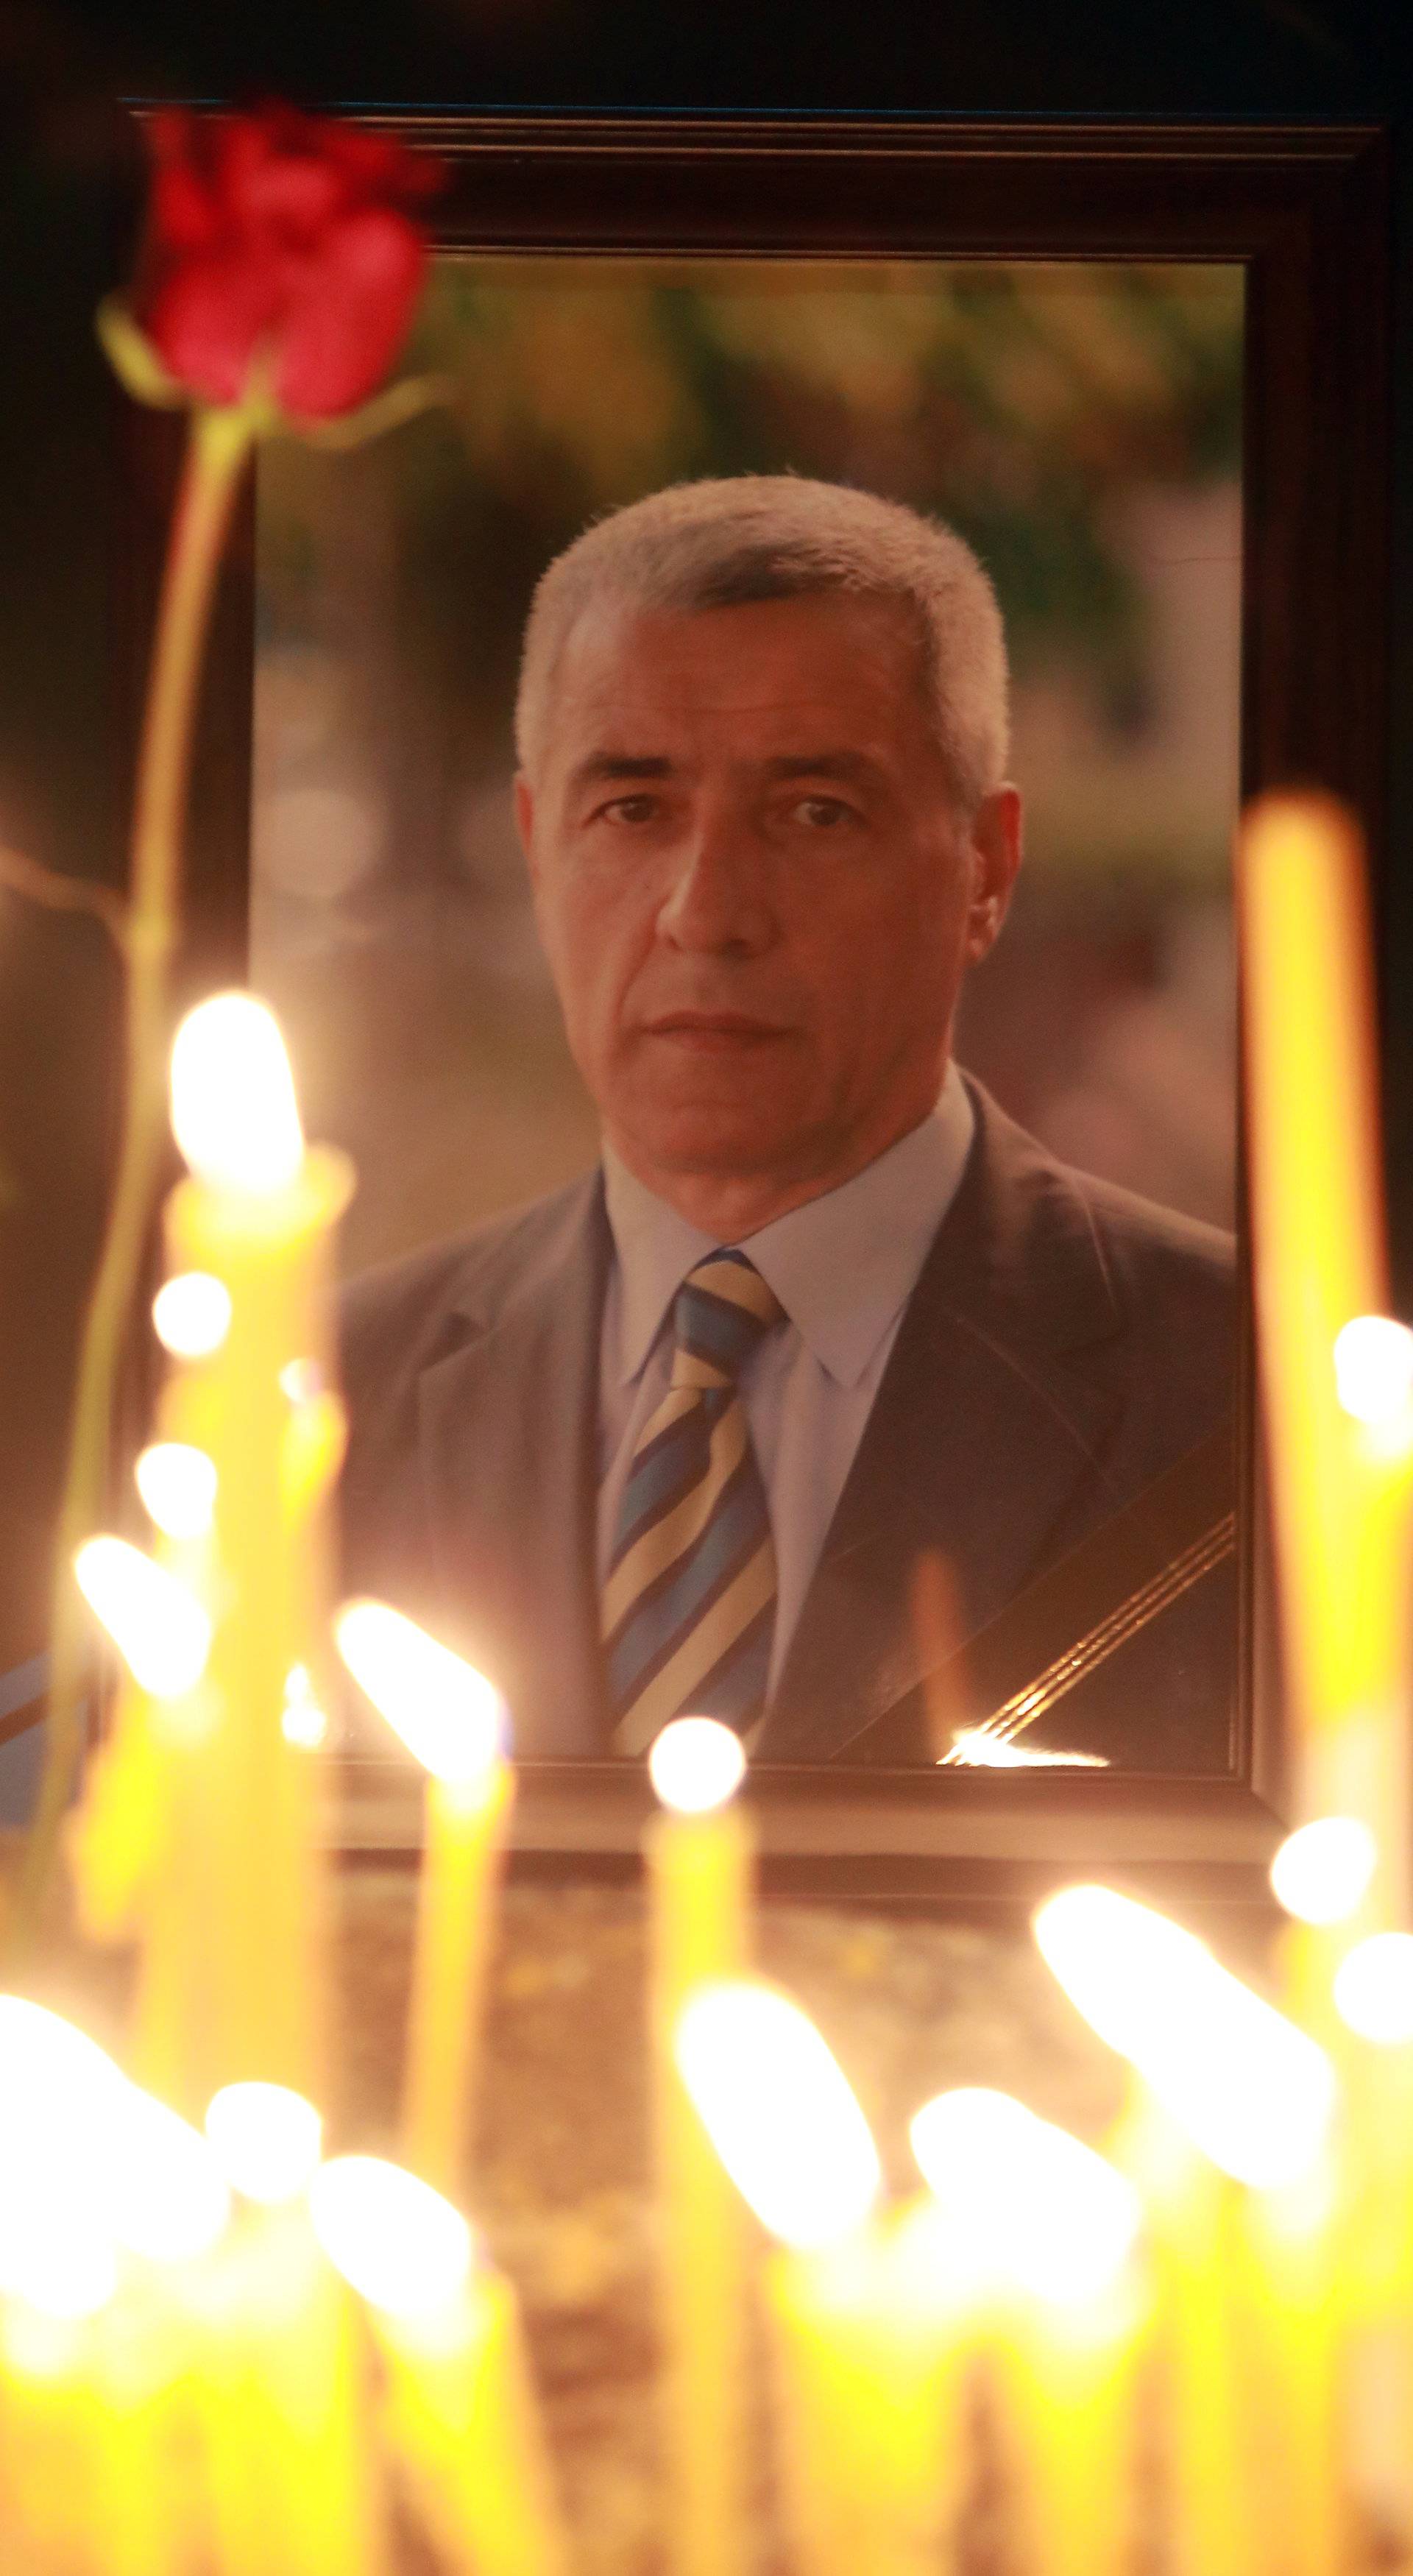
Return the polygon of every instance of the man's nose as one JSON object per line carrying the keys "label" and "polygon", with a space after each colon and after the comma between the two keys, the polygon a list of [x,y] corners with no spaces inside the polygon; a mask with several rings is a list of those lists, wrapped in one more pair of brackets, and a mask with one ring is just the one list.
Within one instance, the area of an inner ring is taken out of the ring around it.
{"label": "man's nose", "polygon": [[746,817],[723,810],[698,813],[677,852],[673,880],[658,916],[658,931],[670,944],[691,952],[756,954],[770,944],[772,928],[761,853]]}

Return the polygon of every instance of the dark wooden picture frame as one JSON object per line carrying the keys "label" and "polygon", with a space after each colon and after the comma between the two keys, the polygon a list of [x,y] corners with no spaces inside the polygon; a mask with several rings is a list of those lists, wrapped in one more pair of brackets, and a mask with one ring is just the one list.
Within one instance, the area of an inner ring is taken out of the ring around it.
{"label": "dark wooden picture frame", "polygon": [[[362,120],[438,153],[449,174],[435,229],[446,249],[523,252],[1239,261],[1247,286],[1244,458],[1243,793],[1298,780],[1332,789],[1363,818],[1381,884],[1385,759],[1389,309],[1387,156],[1380,129],[948,121],[927,116],[855,119],[399,113]],[[1069,1772],[779,1769],[754,1778],[769,1885],[911,1902],[1027,1892],[1068,1873],[1115,1869],[1188,1894],[1254,1894],[1281,1828],[1282,1755],[1267,1568],[1262,1550],[1249,1330],[1244,1331],[1240,1524],[1242,1693],[1238,1776],[1226,1780]],[[194,803],[187,977],[193,991],[243,970],[249,859],[252,532],[246,527],[220,602]],[[649,1795],[638,1765],[533,1763],[523,1766],[516,1836],[524,1867],[557,1873],[629,1870]],[[396,1763],[352,1763],[343,1839],[351,1851],[408,1849],[417,1839],[418,1789]],[[165,424],[137,421],[136,598],[150,597],[166,480],[159,463]]]}

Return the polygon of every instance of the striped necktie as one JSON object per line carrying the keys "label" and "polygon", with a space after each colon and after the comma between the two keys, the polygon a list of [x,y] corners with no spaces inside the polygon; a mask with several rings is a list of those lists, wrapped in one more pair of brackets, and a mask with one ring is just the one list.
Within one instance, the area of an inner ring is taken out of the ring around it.
{"label": "striped necktie", "polygon": [[713,1715],[745,1732],[763,1712],[775,1614],[776,1566],[766,1498],[737,1382],[744,1363],[784,1313],[772,1290],[742,1251],[727,1248],[700,1261],[679,1288],[673,1311],[675,1342],[670,1387],[639,1435],[622,1499],[602,1604],[602,1628],[616,1752],[644,1752],[666,1721],[681,1713]]}

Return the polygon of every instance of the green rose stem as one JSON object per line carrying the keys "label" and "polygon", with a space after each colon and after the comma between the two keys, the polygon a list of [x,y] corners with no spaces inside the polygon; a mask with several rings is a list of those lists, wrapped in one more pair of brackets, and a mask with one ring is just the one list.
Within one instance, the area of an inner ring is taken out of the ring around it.
{"label": "green rose stem", "polygon": [[106,1497],[116,1371],[143,1258],[166,1138],[166,1054],[169,1037],[171,968],[178,928],[182,841],[201,668],[217,574],[236,496],[258,423],[247,408],[209,408],[194,411],[165,568],[140,750],[131,849],[130,893],[119,936],[125,964],[123,1115],[116,1170],[102,1248],[81,1338],[53,1591],[45,1764],[16,1899],[11,1945],[22,1954],[30,1948],[83,1749],[83,1702],[89,1656],[84,1614],[72,1571],[73,1553],[94,1531]]}

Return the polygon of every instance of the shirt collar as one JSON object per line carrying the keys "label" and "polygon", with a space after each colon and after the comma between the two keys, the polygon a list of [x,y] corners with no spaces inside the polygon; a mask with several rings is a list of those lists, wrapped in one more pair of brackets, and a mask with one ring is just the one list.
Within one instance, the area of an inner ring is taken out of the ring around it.
{"label": "shirt collar", "polygon": [[[976,1126],[972,1104],[955,1066],[950,1067],[937,1107],[920,1124],[852,1179],[770,1223],[741,1242],[817,1360],[841,1386],[853,1386],[862,1377],[915,1286],[927,1252],[960,1183]],[[641,1374],[684,1276],[719,1243],[689,1223],[642,1184],[608,1148],[604,1150],[605,1198],[616,1253],[621,1301],[616,1372],[625,1386]]]}

